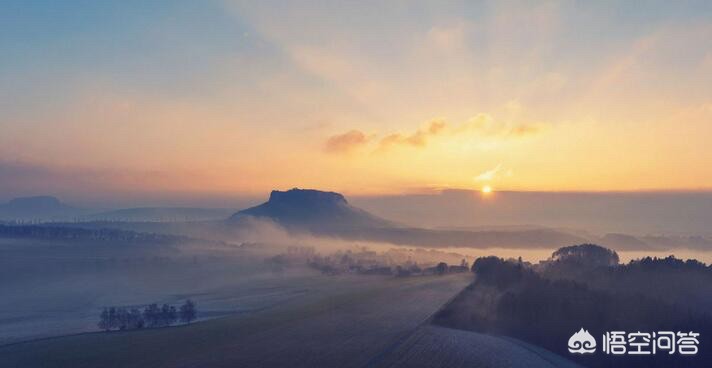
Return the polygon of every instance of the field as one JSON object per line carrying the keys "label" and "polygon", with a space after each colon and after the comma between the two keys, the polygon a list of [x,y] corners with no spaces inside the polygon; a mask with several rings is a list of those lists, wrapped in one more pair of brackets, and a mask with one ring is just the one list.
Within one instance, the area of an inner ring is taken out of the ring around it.
{"label": "field", "polygon": [[433,326],[426,323],[433,312],[471,281],[471,275],[451,275],[401,279],[378,277],[341,276],[312,279],[306,293],[285,303],[278,303],[268,308],[205,321],[186,326],[124,332],[91,333],[26,342],[0,347],[0,367],[55,367],[324,367],[492,367],[501,364],[513,367],[570,367],[571,363],[548,352],[511,340]]}
{"label": "field", "polygon": [[[472,273],[405,277],[347,274],[327,276],[302,266],[274,269],[264,262],[264,254],[245,249],[197,244],[155,245],[103,242],[71,242],[3,239],[0,245],[0,368],[67,367],[406,367],[414,366],[457,367],[508,365],[534,367],[569,366],[568,362],[517,342],[470,332],[452,330],[429,325],[430,317],[472,281]],[[96,325],[100,309],[105,306],[141,306],[152,302],[178,304],[187,298],[197,301],[199,321],[189,325],[129,331],[98,332]]]}
{"label": "field", "polygon": [[306,286],[309,291],[301,297],[260,310],[178,327],[138,331],[83,334],[16,344],[0,347],[0,365],[4,367],[191,367],[279,366],[302,367],[327,366],[358,367],[366,365],[383,349],[406,336],[470,281],[471,275],[453,275],[404,279],[354,276],[318,277],[319,282]]}
{"label": "field", "polygon": [[181,304],[187,297],[196,300],[200,306],[201,318],[213,317],[260,308],[292,297],[301,290],[281,280],[286,276],[298,278],[312,273],[290,273],[277,275],[266,270],[259,258],[234,249],[209,249],[196,245],[167,246],[108,242],[91,242],[0,239],[0,345],[27,340],[96,330],[97,316],[104,306],[139,306],[151,303]]}
{"label": "field", "polygon": [[419,328],[378,362],[374,367],[411,368],[443,367],[456,368],[479,367],[509,367],[516,368],[543,367],[547,368],[562,367],[579,367],[575,364],[543,349],[512,339],[487,335],[474,332],[447,328],[434,325],[424,325]]}

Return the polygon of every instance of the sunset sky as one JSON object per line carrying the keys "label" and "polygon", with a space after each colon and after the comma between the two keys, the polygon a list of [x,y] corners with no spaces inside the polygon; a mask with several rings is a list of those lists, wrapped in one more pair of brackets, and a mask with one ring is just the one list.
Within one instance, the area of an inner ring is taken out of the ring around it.
{"label": "sunset sky", "polygon": [[150,193],[259,194],[275,188],[308,187],[358,194],[410,193],[444,188],[543,191],[712,190],[712,1],[665,1],[459,2],[375,1],[371,2],[167,1],[0,1],[0,191],[16,195],[47,193],[77,197],[118,193]]}

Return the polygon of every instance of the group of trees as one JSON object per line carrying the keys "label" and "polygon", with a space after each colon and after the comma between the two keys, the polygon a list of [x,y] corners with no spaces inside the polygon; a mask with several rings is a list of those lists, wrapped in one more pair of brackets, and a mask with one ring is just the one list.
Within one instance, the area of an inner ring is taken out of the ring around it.
{"label": "group of trees", "polygon": [[[475,282],[434,316],[434,323],[445,326],[514,337],[569,357],[566,340],[583,326],[597,337],[608,331],[694,331],[703,336],[712,335],[712,316],[709,312],[712,287],[712,271],[706,264],[692,260],[684,261],[671,257],[662,259],[645,258],[620,266],[616,252],[596,245],[585,244],[562,248],[553,253],[552,259],[533,266],[519,260],[506,260],[496,257],[481,257],[474,262],[472,269],[476,276]],[[689,359],[678,354],[657,354],[648,359],[642,356],[620,357],[614,361],[601,354],[573,358],[587,366],[656,367],[689,366]],[[699,362],[712,360],[712,351],[699,351]]]}
{"label": "group of trees", "polygon": [[[384,252],[376,252],[365,247],[340,251],[325,255],[320,254],[312,247],[300,247],[296,246],[288,248],[287,252],[265,259],[265,263],[269,265],[273,271],[280,272],[285,268],[295,265],[305,265],[326,275],[334,275],[346,273],[364,275],[375,275],[403,277],[426,275],[442,275],[452,273],[469,272],[469,267],[467,260],[463,259],[458,263],[449,265],[441,259],[452,260],[454,253],[447,253],[442,251],[415,249],[390,249]],[[425,265],[433,263],[431,267],[423,267]]]}
{"label": "group of trees", "polygon": [[56,240],[85,241],[110,241],[140,243],[168,244],[189,241],[188,237],[164,234],[138,232],[127,230],[100,228],[79,228],[57,224],[19,225],[10,225],[0,224],[0,237],[27,238],[32,238]]}
{"label": "group of trees", "polygon": [[552,259],[555,261],[569,262],[592,267],[602,267],[617,266],[619,263],[619,255],[614,251],[598,245],[592,244],[581,244],[559,248],[559,249],[552,253]]}
{"label": "group of trees", "polygon": [[177,309],[177,308],[168,304],[164,304],[159,307],[156,303],[146,306],[142,311],[137,308],[111,307],[103,309],[100,315],[99,328],[106,331],[115,330],[127,330],[145,328],[153,328],[170,326],[177,322],[188,323],[196,319],[197,311],[195,303],[189,299]]}

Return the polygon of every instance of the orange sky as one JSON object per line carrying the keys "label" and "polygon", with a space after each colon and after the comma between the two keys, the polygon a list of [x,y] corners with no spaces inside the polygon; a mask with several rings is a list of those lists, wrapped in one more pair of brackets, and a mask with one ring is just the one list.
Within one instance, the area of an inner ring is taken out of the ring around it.
{"label": "orange sky", "polygon": [[[0,169],[0,185],[59,191],[66,186],[128,190],[258,194],[274,188],[310,187],[362,194],[414,192],[436,188],[479,188],[488,185],[497,190],[712,190],[712,43],[712,27],[707,4],[681,9],[659,4],[643,11],[626,4],[610,5],[558,3],[505,5],[496,3],[438,5],[431,3],[322,6],[295,3],[275,9],[261,4],[223,1],[201,4],[180,2],[160,9],[88,9],[86,19],[47,19],[31,7],[15,9],[2,46],[10,57],[0,67],[0,165],[12,166],[14,171]],[[17,167],[38,167],[66,178],[55,186],[35,171]],[[36,36],[24,27],[40,26]]]}

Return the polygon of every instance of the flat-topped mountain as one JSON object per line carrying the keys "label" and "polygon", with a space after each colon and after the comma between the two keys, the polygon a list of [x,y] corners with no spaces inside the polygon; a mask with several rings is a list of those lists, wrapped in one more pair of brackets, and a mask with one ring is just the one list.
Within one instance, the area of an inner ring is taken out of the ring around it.
{"label": "flat-topped mountain", "polygon": [[323,235],[358,241],[384,242],[395,244],[436,247],[447,246],[476,247],[490,247],[494,246],[547,248],[581,242],[581,238],[547,228],[515,231],[494,231],[440,230],[409,227],[375,216],[366,211],[353,206],[339,193],[294,188],[287,191],[272,191],[268,202],[238,212],[230,218],[234,224],[247,217],[265,218],[275,222],[291,231],[305,231],[317,235]]}
{"label": "flat-topped mountain", "polygon": [[270,219],[288,228],[302,228],[315,231],[341,229],[346,227],[353,228],[372,228],[393,227],[394,223],[380,218],[349,204],[343,195],[338,193],[307,189],[300,189],[296,188],[286,191],[272,191],[268,201],[260,205],[240,211],[233,215],[231,219],[239,219],[245,216],[251,216]]}

